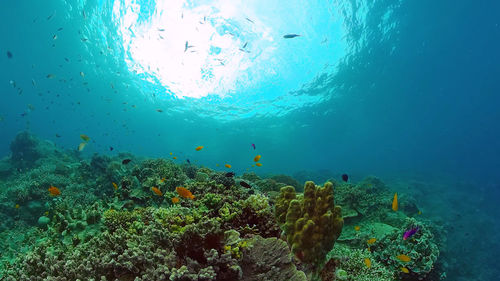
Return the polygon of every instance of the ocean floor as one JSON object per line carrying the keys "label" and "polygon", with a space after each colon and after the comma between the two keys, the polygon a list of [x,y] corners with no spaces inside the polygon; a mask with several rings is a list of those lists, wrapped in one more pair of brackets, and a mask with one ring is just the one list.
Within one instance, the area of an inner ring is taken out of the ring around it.
{"label": "ocean floor", "polygon": [[[474,212],[463,212],[463,205],[456,202],[463,194],[457,191],[456,196],[429,196],[431,192],[447,190],[444,184],[431,184],[421,180],[394,179],[385,183],[377,177],[370,176],[358,182],[344,181],[338,176],[314,184],[305,172],[298,176],[279,175],[233,174],[187,163],[177,164],[171,159],[147,159],[123,152],[113,157],[95,154],[89,159],[83,158],[78,150],[63,150],[24,131],[11,143],[11,154],[0,161],[0,280],[272,280],[368,280],[492,280],[488,256],[470,252],[472,242],[478,248],[489,246],[479,232],[490,224],[489,217],[480,217]],[[472,269],[468,264],[482,257],[484,267]],[[412,230],[412,234],[404,240],[404,234]],[[393,197],[397,191],[397,206]]]}

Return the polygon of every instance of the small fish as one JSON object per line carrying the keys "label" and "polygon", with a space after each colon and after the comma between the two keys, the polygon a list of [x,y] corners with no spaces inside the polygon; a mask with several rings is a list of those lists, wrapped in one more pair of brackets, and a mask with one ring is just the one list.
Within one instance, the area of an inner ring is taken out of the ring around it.
{"label": "small fish", "polygon": [[156,187],[152,187],[151,190],[158,196],[163,196],[163,194],[160,189],[159,189]]}
{"label": "small fish", "polygon": [[186,159],[187,163],[190,164],[191,164],[190,160],[188,159]]}
{"label": "small fish", "polygon": [[160,179],[160,182],[163,183],[165,182],[166,178],[164,177]]}
{"label": "small fish", "polygon": [[199,146],[194,149],[197,151],[201,151],[199,150],[203,149],[204,146]]}
{"label": "small fish", "polygon": [[243,46],[242,48],[245,49],[248,43],[247,41]]}
{"label": "small fish", "polygon": [[56,33],[54,36],[53,34],[53,40],[57,40],[58,37]]}
{"label": "small fish", "polygon": [[61,28],[58,28],[57,32],[58,30],[58,32],[63,30],[63,27],[59,27]]}
{"label": "small fish", "polygon": [[78,147],[78,151],[82,151],[85,147],[87,144],[87,142],[84,142],[80,143]]}
{"label": "small fish", "polygon": [[89,40],[86,38],[81,38],[81,41],[85,42]]}
{"label": "small fish", "polygon": [[53,74],[48,74],[46,77],[46,78],[51,79],[55,78],[56,76]]}
{"label": "small fish", "polygon": [[409,273],[409,269],[405,267],[401,267],[401,271],[404,273],[408,274]]}
{"label": "small fish", "polygon": [[252,188],[251,185],[244,181],[240,181],[239,184],[243,187],[248,188]]}
{"label": "small fish", "polygon": [[419,231],[419,227],[418,226],[414,228],[412,228],[404,232],[403,236],[403,240],[407,240],[407,239],[412,237],[414,235]]}
{"label": "small fish", "polygon": [[419,209],[418,214],[418,215],[422,215],[422,213]]}
{"label": "small fish", "polygon": [[262,167],[262,163],[256,163],[255,165],[259,167]]}
{"label": "small fish", "polygon": [[260,160],[261,156],[262,155],[258,155],[254,157],[254,161],[257,162]]}
{"label": "small fish", "polygon": [[287,34],[283,36],[283,38],[288,39],[298,37],[302,35],[294,34]]}
{"label": "small fish", "polygon": [[56,187],[51,185],[48,189],[50,195],[53,196],[57,196],[61,194],[60,190]]}
{"label": "small fish", "polygon": [[80,75],[83,79],[85,76],[84,72],[80,72]]}
{"label": "small fish", "polygon": [[116,191],[118,189],[118,185],[114,182],[112,182],[113,187]]}
{"label": "small fish", "polygon": [[56,12],[55,12],[46,18],[48,19],[46,20],[49,20],[54,16]]}
{"label": "small fish", "polygon": [[194,199],[195,197],[189,190],[183,187],[176,187],[176,191],[181,197],[185,198]]}
{"label": "small fish", "polygon": [[60,135],[56,133],[56,135],[55,133],[56,138],[60,138],[62,136]]}
{"label": "small fish", "polygon": [[231,168],[232,166],[229,164],[228,164],[223,165],[227,168]]}
{"label": "small fish", "polygon": [[88,142],[90,139],[91,138],[84,134],[81,134],[80,137],[82,140]]}
{"label": "small fish", "polygon": [[157,109],[156,111],[160,113],[164,112],[163,111],[162,109]]}
{"label": "small fish", "polygon": [[6,53],[8,58],[11,59],[12,59],[13,55],[10,51],[6,51],[8,52]]}
{"label": "small fish", "polygon": [[176,204],[181,200],[177,197],[173,197],[172,199],[172,203],[175,204]]}
{"label": "small fish", "polygon": [[235,173],[233,172],[229,172],[225,174],[225,177],[234,177]]}
{"label": "small fish", "polygon": [[367,244],[371,245],[372,244],[376,242],[376,238],[369,238],[371,239],[367,240]]}
{"label": "small fish", "polygon": [[247,18],[246,19],[246,20],[252,23],[254,23],[251,19]]}
{"label": "small fish", "polygon": [[132,161],[131,159],[124,159],[122,162],[123,165],[126,165]]}
{"label": "small fish", "polygon": [[65,57],[66,58],[64,58],[66,62],[69,62],[69,59]]}
{"label": "small fish", "polygon": [[398,206],[397,191],[394,195],[392,205],[392,209],[393,211],[397,211],[398,210]]}
{"label": "small fish", "polygon": [[185,44],[185,48],[184,52],[185,52],[190,48],[195,47],[193,46],[188,45],[188,41],[186,41]]}
{"label": "small fish", "polygon": [[109,149],[111,151],[115,150],[114,149],[114,148],[110,146]]}
{"label": "small fish", "polygon": [[171,152],[168,154],[173,155],[173,153]]}
{"label": "small fish", "polygon": [[397,259],[403,262],[407,262],[411,261],[411,258],[409,256],[402,254],[395,257],[397,258]]}
{"label": "small fish", "polygon": [[355,226],[354,229],[355,231],[359,231],[360,230],[360,226]]}
{"label": "small fish", "polygon": [[365,258],[364,261],[365,264],[367,268],[370,268],[371,266],[371,260],[369,258]]}
{"label": "small fish", "polygon": [[36,83],[34,79],[31,80],[33,86],[36,87]]}
{"label": "small fish", "polygon": [[20,207],[19,203],[18,205],[17,203],[15,206],[16,209],[19,209]]}
{"label": "small fish", "polygon": [[349,177],[348,176],[347,174],[342,174],[342,176],[341,176],[343,181],[346,182],[347,182]]}
{"label": "small fish", "polygon": [[216,163],[216,167],[219,167],[221,165],[217,164]]}
{"label": "small fish", "polygon": [[165,31],[165,29],[161,28],[156,29],[161,32]]}
{"label": "small fish", "polygon": [[251,144],[254,150],[256,149],[255,143],[254,145],[253,143]]}

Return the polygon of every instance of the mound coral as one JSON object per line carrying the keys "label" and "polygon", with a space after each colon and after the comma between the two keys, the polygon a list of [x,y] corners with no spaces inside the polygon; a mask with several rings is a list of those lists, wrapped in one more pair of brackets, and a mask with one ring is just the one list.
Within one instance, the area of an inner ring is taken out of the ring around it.
{"label": "mound coral", "polygon": [[343,225],[343,220],[341,214],[341,208],[334,205],[334,197],[333,184],[330,182],[325,183],[324,187],[318,187],[311,180],[305,183],[304,196],[296,196],[295,191],[291,186],[283,187],[277,201],[275,212],[279,223],[281,223],[292,251],[299,259],[306,263],[320,263],[325,259],[326,255],[332,248],[335,242],[340,235]]}

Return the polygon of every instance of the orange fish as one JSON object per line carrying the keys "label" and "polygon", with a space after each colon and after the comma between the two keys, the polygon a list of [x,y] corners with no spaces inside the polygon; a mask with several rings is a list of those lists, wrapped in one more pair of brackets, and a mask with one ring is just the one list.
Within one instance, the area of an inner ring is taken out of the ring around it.
{"label": "orange fish", "polygon": [[195,197],[189,190],[183,187],[176,187],[176,191],[181,197],[185,198],[194,199]]}
{"label": "orange fish", "polygon": [[367,268],[370,268],[371,266],[371,260],[369,258],[365,258],[364,261],[365,264]]}
{"label": "orange fish", "polygon": [[177,159],[178,158],[174,156],[173,159]]}
{"label": "orange fish", "polygon": [[84,134],[81,134],[80,137],[83,141],[88,142],[90,139],[91,138]]}
{"label": "orange fish", "polygon": [[81,142],[83,143],[80,143],[78,147],[78,151],[82,151],[85,147],[87,144],[86,142]]}
{"label": "orange fish", "polygon": [[115,190],[117,190],[118,189],[118,185],[116,183],[112,182],[112,184]]}
{"label": "orange fish", "polygon": [[260,160],[261,156],[262,155],[257,155],[256,157],[255,155],[254,161],[257,162]]}
{"label": "orange fish", "polygon": [[172,199],[172,203],[175,204],[179,202],[181,200],[177,197],[173,197]]}
{"label": "orange fish", "polygon": [[259,167],[263,166],[262,165],[261,163],[256,163],[255,165]]}
{"label": "orange fish", "polygon": [[377,238],[372,238],[368,240],[367,239],[367,244],[371,244],[375,243],[376,239]]}
{"label": "orange fish", "polygon": [[393,201],[392,204],[392,209],[393,211],[397,211],[398,210],[398,206],[397,191],[394,195]]}
{"label": "orange fish", "polygon": [[355,231],[359,231],[360,230],[360,226],[356,226],[354,227]]}
{"label": "orange fish", "polygon": [[226,169],[227,168],[231,168],[232,166],[229,164],[225,164]]}
{"label": "orange fish", "polygon": [[408,256],[403,254],[396,256],[396,258],[403,262],[408,262],[412,259]]}
{"label": "orange fish", "polygon": [[152,187],[151,189],[156,195],[160,196],[164,195],[163,194],[160,189],[159,189],[156,187]]}
{"label": "orange fish", "polygon": [[161,183],[164,183],[166,179],[167,178],[162,177],[164,178],[161,178],[160,182],[161,180]]}
{"label": "orange fish", "polygon": [[57,187],[51,186],[48,189],[48,190],[51,196],[57,196],[61,194],[60,190]]}
{"label": "orange fish", "polygon": [[194,149],[197,151],[201,151],[199,150],[203,149],[203,146],[199,146]]}

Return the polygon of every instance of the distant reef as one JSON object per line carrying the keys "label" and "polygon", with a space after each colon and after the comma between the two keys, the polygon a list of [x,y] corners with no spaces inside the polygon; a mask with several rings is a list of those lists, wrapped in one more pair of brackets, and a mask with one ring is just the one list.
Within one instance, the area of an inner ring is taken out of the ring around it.
{"label": "distant reef", "polygon": [[[115,280],[124,281],[157,280],[180,281],[256,281],[349,280],[353,281],[418,280],[442,280],[446,274],[439,257],[443,245],[441,228],[423,217],[417,205],[408,194],[398,193],[398,211],[391,209],[394,191],[376,177],[369,177],[358,183],[340,182],[333,179],[319,183],[303,180],[308,174],[301,171],[301,182],[289,175],[259,175],[252,173],[237,175],[187,163],[177,164],[170,160],[141,158],[127,153],[119,153],[113,157],[95,154],[86,159],[76,150],[62,150],[50,142],[41,140],[27,132],[22,132],[11,142],[11,155],[0,160],[0,280]],[[409,239],[403,239],[403,233],[417,228]]]}

